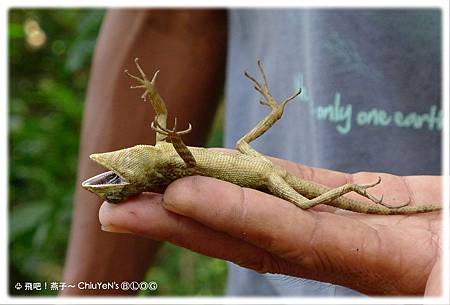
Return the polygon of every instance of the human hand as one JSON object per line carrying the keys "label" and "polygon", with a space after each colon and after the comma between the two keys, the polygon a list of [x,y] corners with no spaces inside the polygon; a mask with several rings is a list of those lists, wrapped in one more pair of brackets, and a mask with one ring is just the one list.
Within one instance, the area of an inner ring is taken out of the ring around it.
{"label": "human hand", "polygon": [[[242,188],[230,183],[207,177],[194,176],[177,180],[168,186],[164,194],[146,193],[132,199],[125,204],[116,205],[105,203],[101,207],[99,216],[104,230],[114,232],[129,232],[157,240],[170,242],[206,255],[227,260],[259,272],[278,273],[342,285],[370,295],[440,295],[441,267],[440,263],[441,249],[441,214],[437,212],[411,215],[391,215],[387,216],[358,214],[323,206],[319,206],[309,210],[303,210],[284,200],[252,189]],[[379,173],[358,173],[353,175],[305,166],[278,159],[271,160],[287,169],[291,174],[332,187],[351,182],[363,184],[372,182],[380,175],[382,183],[370,190],[376,197],[384,193],[385,202],[401,204],[411,198],[411,205],[441,202],[441,177],[417,176],[402,177]],[[368,201],[358,195],[351,194],[347,196],[364,201]]]}

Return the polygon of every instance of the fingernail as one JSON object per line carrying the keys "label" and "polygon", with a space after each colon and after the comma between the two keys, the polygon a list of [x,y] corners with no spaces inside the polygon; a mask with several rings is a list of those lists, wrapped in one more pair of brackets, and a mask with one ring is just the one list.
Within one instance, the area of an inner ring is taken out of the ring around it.
{"label": "fingernail", "polygon": [[114,233],[132,233],[132,232],[126,229],[112,225],[108,225],[106,226],[102,225],[101,228],[102,231]]}

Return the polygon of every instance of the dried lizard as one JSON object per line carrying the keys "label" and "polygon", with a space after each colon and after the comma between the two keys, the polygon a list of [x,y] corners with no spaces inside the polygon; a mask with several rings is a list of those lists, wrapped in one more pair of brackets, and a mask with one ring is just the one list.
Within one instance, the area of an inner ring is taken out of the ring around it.
{"label": "dried lizard", "polygon": [[[291,175],[283,168],[272,163],[269,159],[252,148],[249,143],[265,133],[282,115],[286,104],[301,94],[300,90],[279,104],[271,95],[263,68],[259,60],[258,65],[262,80],[262,84],[245,71],[245,75],[253,83],[255,88],[262,96],[261,104],[270,107],[270,113],[236,143],[236,148],[241,153],[235,154],[213,151],[199,147],[188,147],[182,142],[181,135],[190,132],[191,124],[187,130],[177,131],[176,118],[172,129],[167,128],[167,109],[163,100],[155,88],[155,83],[159,70],[155,74],[150,82],[135,58],[135,63],[142,77],[135,76],[125,71],[130,77],[139,83],[131,88],[140,88],[145,90],[142,96],[144,100],[148,98],[156,114],[155,118],[151,126],[156,133],[156,145],[140,145],[112,152],[93,154],[89,157],[110,171],[95,176],[81,183],[84,188],[113,203],[119,203],[134,195],[147,191],[151,191],[166,185],[179,178],[194,175],[202,175],[216,178],[242,186],[263,191],[288,201],[303,209],[307,209],[319,204],[324,204],[351,211],[370,214],[410,214],[436,211],[442,208],[438,205],[408,206],[409,202],[399,207],[391,207],[383,203],[382,196],[379,200],[366,191],[381,182],[380,178],[375,183],[363,185],[348,184],[332,189],[314,183]],[[342,195],[352,191],[372,200],[372,204],[350,199]]]}

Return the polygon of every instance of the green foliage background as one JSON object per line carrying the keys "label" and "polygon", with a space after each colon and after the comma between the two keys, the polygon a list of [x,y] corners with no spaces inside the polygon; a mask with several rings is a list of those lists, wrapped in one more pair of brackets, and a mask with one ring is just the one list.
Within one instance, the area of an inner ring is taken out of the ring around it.
{"label": "green foliage background", "polygon": [[[79,140],[84,98],[89,75],[91,59],[98,33],[105,11],[96,9],[71,9],[57,10],[11,9],[9,13],[9,162],[9,264],[10,294],[30,294],[56,295],[57,291],[44,290],[40,292],[26,292],[13,289],[16,282],[60,282],[63,268],[70,227],[78,156]],[[149,295],[219,295],[223,293],[227,267],[223,261],[208,258],[168,244],[159,253],[156,266],[148,272],[146,279],[156,281],[159,285],[158,290]],[[45,43],[40,48],[33,48],[28,43],[24,25],[28,20],[35,20],[46,37]],[[210,140],[210,146],[220,146],[222,142],[221,124],[223,111],[219,111]]]}

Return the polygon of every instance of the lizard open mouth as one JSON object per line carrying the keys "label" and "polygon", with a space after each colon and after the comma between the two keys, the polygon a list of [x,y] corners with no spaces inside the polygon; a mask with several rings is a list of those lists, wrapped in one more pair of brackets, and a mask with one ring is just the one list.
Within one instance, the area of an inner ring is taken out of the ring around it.
{"label": "lizard open mouth", "polygon": [[112,185],[127,185],[130,183],[112,171],[108,171],[97,175],[86,180],[82,183],[83,188],[87,186],[91,187],[99,186]]}

